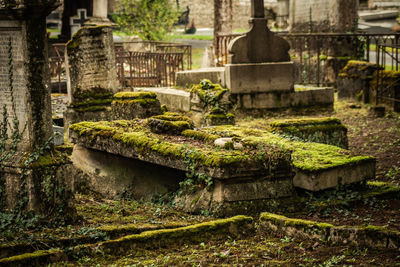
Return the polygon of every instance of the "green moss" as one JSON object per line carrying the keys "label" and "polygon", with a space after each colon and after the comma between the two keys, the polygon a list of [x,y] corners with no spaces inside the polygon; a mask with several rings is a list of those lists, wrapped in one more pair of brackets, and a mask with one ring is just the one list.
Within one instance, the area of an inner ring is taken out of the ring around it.
{"label": "green moss", "polygon": [[109,89],[105,89],[100,87],[95,87],[88,90],[82,90],[79,88],[75,88],[73,95],[74,101],[74,102],[85,101],[92,99],[112,99],[113,94]]}
{"label": "green moss", "polygon": [[242,151],[218,151],[211,149],[201,148],[188,144],[174,143],[161,140],[162,136],[150,133],[144,126],[138,126],[138,119],[131,122],[136,125],[137,129],[132,129],[131,133],[112,125],[112,122],[83,122],[71,125],[69,128],[80,136],[87,136],[91,142],[99,136],[105,138],[112,138],[116,143],[121,143],[133,149],[138,153],[144,155],[148,153],[155,153],[164,156],[176,158],[183,160],[189,152],[194,161],[201,165],[211,167],[216,167],[229,166],[233,164],[243,165],[244,164],[251,164],[257,161],[263,162],[268,159],[264,164],[270,164],[267,153],[264,158],[254,154],[256,152]]}
{"label": "green moss", "polygon": [[236,136],[241,138],[244,145],[256,148],[261,145],[274,146],[280,147],[292,151],[292,161],[295,167],[301,170],[310,172],[326,170],[340,166],[349,165],[357,163],[374,161],[375,158],[368,156],[354,156],[347,150],[335,146],[316,143],[308,143],[296,141],[292,141],[262,130],[250,128],[234,126],[218,126],[208,129],[208,131],[214,134],[223,133],[227,136]]}
{"label": "green moss", "polygon": [[57,146],[56,145],[55,150],[58,151],[62,153],[65,153],[69,155],[73,154],[72,153],[73,147],[74,146],[70,144],[66,144],[64,145]]}
{"label": "green moss", "polygon": [[50,250],[39,250],[32,253],[27,253],[20,255],[10,257],[6,258],[0,259],[0,265],[18,265],[24,263],[31,263],[39,259],[58,255],[59,254],[63,252],[59,249],[52,249]]}
{"label": "green moss", "polygon": [[205,116],[207,124],[211,126],[214,125],[234,125],[235,123],[235,117],[233,114],[229,113],[230,114],[209,114]]}
{"label": "green moss", "polygon": [[51,166],[57,166],[62,164],[66,162],[67,160],[64,154],[61,153],[57,151],[54,151],[47,153],[38,157],[30,166],[32,168],[43,168]]}
{"label": "green moss", "polygon": [[190,129],[183,131],[182,134],[183,135],[197,140],[209,142],[213,142],[220,137],[220,136],[212,134],[198,130],[191,130]]}
{"label": "green moss", "polygon": [[289,218],[281,215],[265,212],[260,215],[260,222],[267,221],[272,221],[274,224],[289,227],[293,227],[297,229],[308,228],[318,228],[322,230],[328,229],[328,230],[333,227],[334,227],[334,225],[326,223],[321,223],[313,221],[298,219]]}
{"label": "green moss", "polygon": [[105,106],[91,106],[87,107],[81,108],[76,108],[74,109],[75,111],[80,113],[87,112],[95,112],[106,111],[107,109],[107,107]]}
{"label": "green moss", "polygon": [[397,186],[382,182],[371,181],[367,181],[367,185],[370,189],[370,191],[364,194],[363,193],[363,198],[380,197],[382,197],[386,195],[398,194],[400,192],[400,188]]}
{"label": "green moss", "polygon": [[244,216],[236,216],[231,218],[212,221],[175,229],[167,229],[143,232],[143,233],[135,235],[129,235],[115,240],[107,241],[100,243],[100,246],[106,249],[109,248],[115,248],[119,247],[123,250],[124,244],[131,243],[141,243],[145,241],[148,246],[151,241],[161,242],[163,241],[167,243],[175,239],[179,239],[184,238],[193,241],[201,241],[220,234],[230,234],[235,235],[239,233],[232,230],[236,227],[239,229],[244,230],[253,223],[253,218]]}
{"label": "green moss", "polygon": [[354,60],[350,60],[347,64],[342,70],[339,74],[339,77],[348,78],[371,79],[370,78],[373,71],[376,70],[376,64],[363,61]]}
{"label": "green moss", "polygon": [[81,107],[85,107],[107,105],[111,104],[112,100],[113,99],[92,99],[94,100],[89,100],[76,103],[72,103],[71,106],[75,108]]}
{"label": "green moss", "polygon": [[152,116],[152,118],[166,121],[185,121],[189,123],[191,125],[193,125],[193,121],[187,116],[175,113],[166,113],[162,115],[161,115]]}
{"label": "green moss", "polygon": [[112,101],[113,105],[117,104],[125,106],[136,105],[134,104],[139,104],[144,107],[147,107],[155,104],[159,102],[158,101],[157,99],[149,98],[146,98],[142,99],[127,99],[121,100],[117,99]]}
{"label": "green moss", "polygon": [[336,124],[341,125],[341,121],[339,119],[335,118],[327,117],[329,118],[317,118],[297,119],[291,119],[275,121],[270,123],[271,128],[272,127],[279,127],[298,126],[312,125],[331,124]]}
{"label": "green moss", "polygon": [[191,91],[192,92],[198,95],[205,108],[207,107],[214,108],[225,93],[229,91],[228,89],[222,88],[222,86],[218,84],[213,84],[210,80],[204,79],[198,84],[192,86]]}
{"label": "green moss", "polygon": [[157,97],[157,95],[153,92],[119,92],[115,94],[114,95],[114,99],[125,99],[123,100],[130,99],[156,99]]}

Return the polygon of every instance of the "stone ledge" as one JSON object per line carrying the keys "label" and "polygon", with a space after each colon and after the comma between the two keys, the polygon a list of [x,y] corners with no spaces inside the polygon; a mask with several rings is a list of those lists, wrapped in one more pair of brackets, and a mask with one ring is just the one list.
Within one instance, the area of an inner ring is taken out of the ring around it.
{"label": "stone ledge", "polygon": [[327,223],[321,223],[313,221],[289,218],[284,216],[270,213],[262,213],[260,217],[260,232],[277,232],[289,236],[299,238],[316,239],[334,243],[355,245],[359,247],[380,248],[396,249],[400,248],[400,232],[389,230],[385,227],[373,226],[337,226]]}
{"label": "stone ledge", "polygon": [[292,92],[294,87],[294,67],[293,62],[280,62],[278,63],[265,63],[243,64],[229,64],[225,65],[226,71],[226,86],[230,89],[232,94],[254,93],[281,92]]}
{"label": "stone ledge", "polygon": [[214,83],[221,84],[222,88],[226,86],[225,77],[225,68],[223,67],[216,67],[214,68],[203,68],[196,70],[180,71],[176,73],[176,85],[188,88],[193,84],[198,84],[201,80],[206,79],[210,80]]}
{"label": "stone ledge", "polygon": [[333,188],[339,185],[349,184],[363,181],[369,179],[375,178],[375,169],[376,163],[374,159],[366,160],[355,163],[344,164],[331,169],[311,171],[304,171],[296,168],[296,174],[293,180],[293,186],[311,191],[319,191],[330,188]]}
{"label": "stone ledge", "polygon": [[48,263],[54,262],[65,261],[73,256],[86,255],[94,255],[97,251],[101,250],[109,254],[117,254],[128,251],[137,247],[150,248],[156,248],[162,246],[167,246],[173,243],[179,244],[204,242],[211,239],[216,240],[229,236],[234,237],[238,237],[245,236],[254,231],[253,218],[244,216],[236,216],[231,218],[212,221],[173,229],[167,229],[148,231],[143,232],[139,234],[128,235],[118,239],[92,244],[80,245],[73,247],[68,254],[64,251],[59,249],[41,250],[32,253],[28,253],[11,257],[0,259],[0,266],[41,266]]}
{"label": "stone ledge", "polygon": [[168,87],[162,87],[160,88],[135,88],[135,91],[139,92],[143,91],[144,92],[152,92],[156,93],[157,97],[161,104],[166,106],[173,111],[190,112],[191,108],[190,92],[189,92]]}

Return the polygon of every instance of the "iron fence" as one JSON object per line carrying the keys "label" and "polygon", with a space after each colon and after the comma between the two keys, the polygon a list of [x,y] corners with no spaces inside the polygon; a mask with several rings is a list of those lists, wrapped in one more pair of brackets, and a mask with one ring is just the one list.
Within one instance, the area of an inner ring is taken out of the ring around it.
{"label": "iron fence", "polygon": [[188,44],[168,42],[154,41],[125,41],[123,42],[116,42],[115,45],[116,52],[124,51],[127,52],[131,51],[132,52],[136,51],[147,52],[151,52],[156,53],[154,52],[177,53],[183,53],[184,57],[185,69],[191,70],[192,64],[192,46]]}
{"label": "iron fence", "polygon": [[156,87],[171,86],[175,84],[175,76],[176,72],[184,69],[183,53],[146,52],[126,52],[122,51],[117,53],[116,56],[117,72],[120,83],[123,87]]}
{"label": "iron fence", "polygon": [[[175,75],[177,71],[191,69],[192,63],[192,49],[191,45],[165,42],[139,41],[134,41],[130,42],[115,43],[116,66],[119,80],[122,86],[137,87],[144,86],[148,87],[171,86],[175,85]],[[65,44],[54,44],[50,46],[49,55],[50,71],[53,91],[57,90],[61,93],[65,88]],[[132,51],[134,50],[139,50],[143,52]]]}
{"label": "iron fence", "polygon": [[65,59],[64,55],[65,51],[65,44],[60,43],[56,43],[51,45],[49,51],[49,65],[52,88],[52,91],[58,90],[58,93],[62,93],[63,89],[63,83],[65,83]]}
{"label": "iron fence", "polygon": [[400,44],[393,45],[377,45],[377,70],[376,81],[375,104],[388,104],[393,107],[394,111],[400,112],[400,54]]}
{"label": "iron fence", "polygon": [[[285,39],[289,42],[291,48],[289,52],[292,60],[296,64],[295,82],[301,84],[310,84],[320,86],[330,86],[334,84],[340,69],[342,69],[349,59],[355,59],[364,60],[375,63],[377,60],[376,46],[379,44],[390,45],[396,45],[400,44],[400,34],[375,34],[353,33],[341,33],[337,34],[327,33],[277,33],[277,35]],[[227,63],[228,57],[228,46],[230,41],[241,34],[224,34],[217,36],[215,51],[215,56],[217,65],[221,66]]]}

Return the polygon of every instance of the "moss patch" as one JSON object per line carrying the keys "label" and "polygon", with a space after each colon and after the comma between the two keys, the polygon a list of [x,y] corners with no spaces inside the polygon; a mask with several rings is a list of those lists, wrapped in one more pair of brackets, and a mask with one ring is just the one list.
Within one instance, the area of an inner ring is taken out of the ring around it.
{"label": "moss patch", "polygon": [[[118,126],[115,122],[83,122],[71,125],[70,129],[80,136],[89,138],[90,142],[94,142],[97,137],[106,138],[125,145],[134,149],[138,153],[143,156],[149,153],[155,153],[158,155],[169,157],[175,159],[184,160],[188,154],[198,166],[216,167],[229,166],[258,166],[262,169],[269,165],[275,165],[290,166],[290,155],[289,151],[273,144],[264,148],[262,153],[258,150],[251,149],[242,151],[220,150],[216,150],[202,145],[185,142],[175,142],[164,135],[152,133],[147,126],[148,120],[123,121],[133,127]],[[214,139],[214,136],[207,136]],[[210,133],[216,136],[217,134]]]}
{"label": "moss patch", "polygon": [[269,132],[253,128],[233,126],[217,126],[212,128],[208,128],[208,132],[215,134],[219,133],[229,137],[237,137],[241,138],[243,145],[255,148],[265,145],[270,146],[277,146],[292,151],[292,161],[295,167],[303,171],[307,171],[309,172],[325,170],[341,166],[359,163],[367,161],[376,160],[372,157],[368,156],[353,156],[350,151],[335,146],[316,143],[308,143],[297,141],[292,141],[278,136]]}
{"label": "moss patch", "polygon": [[347,132],[347,128],[343,125],[339,119],[335,118],[310,118],[308,119],[294,119],[278,121],[271,122],[269,129],[271,132],[276,133],[288,138],[296,138],[308,142],[313,142],[322,143],[326,144],[333,145],[343,148],[348,148]]}
{"label": "moss patch", "polygon": [[114,95],[114,99],[124,100],[131,99],[156,99],[157,97],[157,95],[153,92],[119,92],[115,94]]}

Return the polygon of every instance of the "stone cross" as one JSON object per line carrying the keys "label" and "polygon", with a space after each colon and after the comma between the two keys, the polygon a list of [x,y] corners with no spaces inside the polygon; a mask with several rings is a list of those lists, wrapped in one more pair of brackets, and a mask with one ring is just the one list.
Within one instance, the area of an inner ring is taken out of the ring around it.
{"label": "stone cross", "polygon": [[82,26],[84,25],[87,18],[87,13],[86,9],[78,9],[78,13],[77,16],[71,17],[71,21],[70,24],[73,25],[77,25]]}
{"label": "stone cross", "polygon": [[85,9],[78,9],[77,12],[78,12],[76,16],[70,17],[71,36],[75,34],[79,29],[80,27],[84,26],[85,23],[87,19],[87,10]]}
{"label": "stone cross", "polygon": [[265,17],[264,10],[264,0],[251,0],[251,17],[254,18],[263,18]]}

